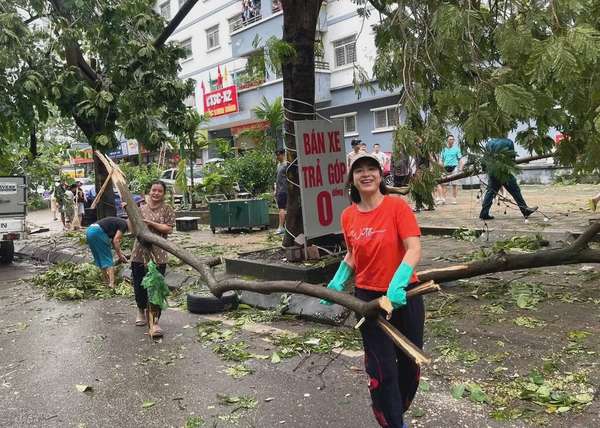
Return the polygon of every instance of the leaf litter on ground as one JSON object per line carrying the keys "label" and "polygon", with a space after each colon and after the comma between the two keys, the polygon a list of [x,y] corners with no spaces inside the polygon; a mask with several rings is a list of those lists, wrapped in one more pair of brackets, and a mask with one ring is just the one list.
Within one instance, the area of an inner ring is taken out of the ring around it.
{"label": "leaf litter on ground", "polygon": [[122,281],[113,289],[108,288],[102,278],[101,272],[95,265],[88,263],[75,264],[73,263],[59,263],[54,265],[46,272],[36,276],[32,280],[33,284],[44,289],[48,297],[60,300],[75,300],[91,298],[99,299],[108,298],[119,296],[129,297],[133,295],[133,290],[131,285],[126,281]]}

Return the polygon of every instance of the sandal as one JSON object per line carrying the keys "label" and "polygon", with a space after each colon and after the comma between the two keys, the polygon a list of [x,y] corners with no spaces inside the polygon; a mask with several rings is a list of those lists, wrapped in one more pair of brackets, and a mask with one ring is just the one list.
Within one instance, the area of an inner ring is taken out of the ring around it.
{"label": "sandal", "polygon": [[138,313],[136,317],[135,324],[137,326],[145,326],[147,323],[147,317],[145,311],[142,315],[138,310]]}
{"label": "sandal", "polygon": [[163,336],[163,332],[161,328],[157,325],[156,324],[152,326],[149,332],[150,337],[153,339],[162,338]]}

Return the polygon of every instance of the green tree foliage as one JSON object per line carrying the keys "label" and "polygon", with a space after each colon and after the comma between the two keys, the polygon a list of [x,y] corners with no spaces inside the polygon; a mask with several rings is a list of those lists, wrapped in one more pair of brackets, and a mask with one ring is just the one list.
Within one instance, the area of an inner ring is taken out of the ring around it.
{"label": "green tree foliage", "polygon": [[232,178],[244,188],[255,195],[268,192],[272,192],[276,173],[276,166],[275,157],[273,152],[262,148],[249,150],[242,156],[226,159],[223,167],[225,175]]}
{"label": "green tree foliage", "polygon": [[29,134],[33,123],[46,121],[48,106],[57,106],[61,115],[72,118],[94,147],[104,150],[114,147],[116,142],[115,133],[119,132],[129,138],[136,138],[150,148],[155,147],[166,138],[166,132],[180,135],[185,119],[185,107],[181,101],[193,91],[192,81],[182,81],[176,76],[179,69],[178,61],[183,55],[183,50],[173,44],[162,45],[156,41],[167,23],[152,9],[155,2],[151,0],[99,0],[94,2],[65,0],[4,0],[0,6],[0,110],[4,119],[0,122],[0,142],[14,142]]}
{"label": "green tree foliage", "polygon": [[420,136],[433,151],[439,150],[445,129],[453,125],[464,131],[463,152],[481,153],[481,145],[490,137],[504,137],[520,125],[526,128],[517,135],[517,142],[530,151],[540,154],[552,149],[555,145],[548,135],[553,127],[569,137],[558,146],[557,157],[561,163],[583,170],[592,170],[600,165],[600,0],[524,2],[500,1],[406,1],[358,0],[361,14],[379,13],[382,21],[374,26],[377,50],[374,74],[382,89],[403,89],[401,103],[407,111],[407,121],[397,132],[396,141],[403,148],[416,144],[416,135]]}

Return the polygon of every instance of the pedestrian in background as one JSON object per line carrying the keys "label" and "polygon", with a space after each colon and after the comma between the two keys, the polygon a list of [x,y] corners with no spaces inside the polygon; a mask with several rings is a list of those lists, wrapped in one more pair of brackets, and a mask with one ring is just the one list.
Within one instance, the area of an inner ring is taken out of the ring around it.
{"label": "pedestrian in background", "polygon": [[347,154],[347,169],[349,170],[351,167],[352,163],[356,157],[358,157],[361,152],[361,140],[357,139],[353,139],[352,141],[351,139],[351,146],[352,150]]}
{"label": "pedestrian in background", "polygon": [[75,203],[77,210],[77,214],[79,221],[80,226],[83,222],[83,216],[85,212],[85,203],[88,201],[82,188],[82,184],[79,180],[76,184]]}
{"label": "pedestrian in background", "polygon": [[[403,334],[417,346],[422,349],[425,312],[422,296],[407,299],[406,292],[418,282],[414,270],[421,257],[420,230],[415,217],[407,203],[402,198],[389,196],[383,180],[383,172],[378,159],[371,155],[365,154],[355,159],[348,176],[352,205],[344,210],[341,217],[342,228],[348,251],[327,288],[343,292],[347,283],[354,275],[354,293],[357,298],[364,301],[371,301],[386,295],[393,307],[390,322]],[[376,319],[367,319],[360,327],[365,355],[365,367],[369,380],[369,387],[374,415],[380,426],[391,428],[403,428],[403,415],[410,406],[416,393],[420,377],[419,366],[396,347],[392,340],[378,326]],[[330,302],[321,301],[324,305]]]}
{"label": "pedestrian in background", "polygon": [[63,200],[63,204],[65,220],[66,224],[65,229],[69,230],[72,228],[75,215],[75,200],[76,184],[72,183],[74,184],[69,185],[65,191]]}
{"label": "pedestrian in background", "polygon": [[287,171],[288,163],[285,157],[285,151],[279,148],[276,152],[277,166],[275,186],[275,198],[279,212],[278,213],[279,224],[275,234],[283,234],[285,230],[285,223],[287,206],[288,194]]}
{"label": "pedestrian in background", "polygon": [[[418,153],[415,158],[415,173],[413,177],[418,182],[422,179],[423,175],[430,174],[431,163],[436,161],[428,151],[421,138],[417,136],[417,143]],[[415,202],[415,207],[414,212],[419,212],[423,210],[431,211],[435,210],[434,205],[435,189],[433,194],[429,193],[425,195],[418,191],[411,191],[411,195]]]}
{"label": "pedestrian in background", "polygon": [[[513,198],[525,219],[526,219],[538,209],[537,205],[533,207],[528,207],[522,195],[520,188],[514,175],[509,172],[504,178],[496,174],[487,167],[488,171],[488,182],[487,189],[482,204],[482,208],[479,216],[481,220],[492,220],[495,218],[489,214],[494,198],[503,186]],[[491,138],[486,145],[486,149],[492,156],[503,154],[515,158],[516,154],[513,141],[507,138]]]}
{"label": "pedestrian in background", "polygon": [[[147,272],[147,265],[152,259],[156,264],[159,272],[165,276],[168,254],[165,250],[155,246],[148,248],[141,244],[136,240],[132,251],[131,260],[132,279],[136,302],[138,310],[135,322],[136,326],[145,326],[147,317],[151,313],[156,322],[149,333],[152,338],[163,337],[163,332],[158,323],[161,313],[161,308],[149,303],[147,290],[142,287],[142,282]],[[151,185],[148,200],[140,208],[141,215],[144,222],[152,232],[166,239],[173,231],[175,223],[175,213],[172,207],[165,203],[166,185],[161,180],[155,180]]]}
{"label": "pedestrian in background", "polygon": [[[459,147],[455,143],[455,139],[453,135],[448,135],[447,140],[447,144],[442,151],[441,156],[441,163],[448,175],[452,174],[461,170],[462,168],[461,161],[462,155]],[[457,204],[456,198],[457,198],[458,187],[456,184],[452,184],[452,197],[451,204]],[[441,200],[442,204],[446,202],[447,188],[448,185],[444,185],[442,189],[443,194]]]}
{"label": "pedestrian in background", "polygon": [[400,187],[408,185],[411,175],[412,171],[411,162],[411,158],[404,153],[395,152],[392,156],[391,165],[391,171],[393,175],[393,181],[395,187]]}
{"label": "pedestrian in background", "polygon": [[381,165],[383,169],[385,165],[387,160],[387,155],[383,152],[380,151],[380,145],[376,142],[373,146],[373,151],[372,155],[376,158],[377,158]]}

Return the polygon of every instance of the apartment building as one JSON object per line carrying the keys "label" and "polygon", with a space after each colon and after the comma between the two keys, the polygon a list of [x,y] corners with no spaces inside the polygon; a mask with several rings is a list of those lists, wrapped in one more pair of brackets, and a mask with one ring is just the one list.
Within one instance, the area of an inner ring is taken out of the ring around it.
{"label": "apartment building", "polygon": [[[239,136],[242,131],[263,126],[251,110],[265,97],[271,102],[283,93],[282,76],[264,66],[263,46],[270,37],[282,38],[283,16],[279,0],[200,0],[170,38],[186,48],[187,56],[181,62],[181,77],[196,80],[195,93],[186,103],[200,112],[211,111],[209,134],[211,138],[230,138],[236,148],[247,148],[253,144]],[[348,151],[351,138],[361,138],[371,150],[373,143],[379,143],[384,151],[391,152],[393,131],[403,117],[397,107],[400,93],[383,91],[373,82],[373,91],[363,90],[359,98],[352,83],[358,66],[371,74],[376,52],[371,25],[379,19],[375,12],[368,19],[358,16],[356,4],[349,0],[329,0],[323,4],[317,26],[317,32],[320,43],[316,43],[315,97],[316,107],[324,117],[343,119]],[[157,3],[157,9],[167,20],[172,18],[186,0],[164,0]]]}

